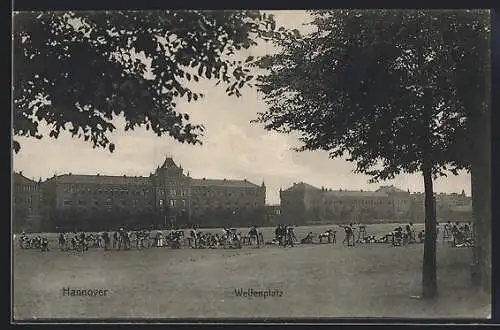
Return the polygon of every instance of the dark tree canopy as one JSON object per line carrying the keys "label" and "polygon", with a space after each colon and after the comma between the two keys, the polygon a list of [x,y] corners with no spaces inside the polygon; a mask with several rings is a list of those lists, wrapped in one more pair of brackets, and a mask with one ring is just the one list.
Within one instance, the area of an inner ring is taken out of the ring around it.
{"label": "dark tree canopy", "polygon": [[[192,11],[37,12],[23,12],[14,14],[14,82],[14,135],[42,138],[38,130],[39,123],[44,121],[50,126],[50,137],[57,137],[62,130],[68,130],[72,135],[91,141],[94,147],[108,147],[112,152],[114,145],[107,137],[115,128],[111,122],[114,116],[122,115],[126,121],[126,130],[144,126],[160,136],[166,134],[181,142],[200,143],[203,126],[189,124],[189,115],[176,111],[176,102],[183,98],[193,103],[204,95],[191,91],[185,83],[202,79],[213,79],[226,84],[228,94],[240,96],[240,89],[253,79],[246,64],[232,58],[236,51],[256,45],[256,38],[287,37],[284,33],[275,32],[276,26],[273,16],[254,11]],[[150,75],[145,77],[148,67],[132,54],[141,54],[151,61]],[[19,151],[19,144],[15,141],[14,149]]]}
{"label": "dark tree canopy", "polygon": [[327,150],[333,158],[349,153],[349,160],[356,163],[356,172],[370,174],[375,181],[389,179],[400,173],[420,171],[424,158],[432,159],[434,176],[441,175],[446,170],[468,169],[470,164],[466,150],[470,140],[467,119],[478,107],[478,98],[484,100],[486,93],[487,68],[481,63],[488,63],[489,31],[489,19],[486,11],[443,11],[341,10],[313,12],[316,32],[297,39],[278,42],[284,51],[279,54],[262,58],[259,62],[261,67],[270,68],[272,73],[260,79],[260,88],[270,106],[269,110],[260,114],[258,120],[268,129],[284,132],[297,131],[302,133],[303,150]]}

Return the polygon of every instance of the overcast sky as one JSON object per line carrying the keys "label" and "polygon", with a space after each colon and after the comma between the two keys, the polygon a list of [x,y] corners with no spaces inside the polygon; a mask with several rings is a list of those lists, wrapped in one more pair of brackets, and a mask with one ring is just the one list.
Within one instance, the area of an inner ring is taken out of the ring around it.
{"label": "overcast sky", "polygon": [[[279,188],[286,189],[295,182],[303,181],[318,187],[339,188],[353,190],[375,190],[381,185],[393,184],[403,190],[424,191],[422,175],[400,175],[395,180],[374,184],[368,184],[369,177],[352,173],[354,165],[342,159],[329,159],[325,152],[296,153],[290,149],[299,145],[296,136],[267,132],[259,125],[250,123],[257,113],[266,109],[266,105],[256,91],[248,88],[243,90],[243,96],[239,98],[227,96],[223,88],[215,87],[215,81],[202,81],[195,88],[204,93],[206,97],[196,103],[179,103],[179,112],[189,112],[194,123],[203,123],[206,128],[202,146],[180,144],[169,137],[158,137],[150,131],[141,128],[131,132],[123,132],[124,121],[119,118],[115,121],[117,129],[111,137],[117,148],[112,154],[102,149],[93,149],[90,143],[63,134],[56,140],[45,136],[42,140],[18,138],[22,147],[20,153],[14,156],[13,165],[15,171],[22,171],[25,176],[42,180],[56,173],[119,175],[147,175],[161,165],[167,155],[171,157],[195,178],[210,178],[247,179],[260,185],[264,179],[267,189],[267,203],[279,204]],[[465,192],[470,196],[470,176],[465,173],[459,176],[452,176],[434,181],[435,192]],[[309,18],[303,11],[279,11],[274,13],[279,24],[305,31],[308,29],[300,25]],[[241,56],[258,55],[273,51],[271,46],[263,45]]]}

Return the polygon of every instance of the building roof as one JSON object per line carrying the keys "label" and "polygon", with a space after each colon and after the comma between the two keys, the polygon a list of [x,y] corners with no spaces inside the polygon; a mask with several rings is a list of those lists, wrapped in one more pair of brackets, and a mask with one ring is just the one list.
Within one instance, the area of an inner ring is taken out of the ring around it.
{"label": "building roof", "polygon": [[390,186],[381,186],[378,190],[377,188],[376,192],[392,193],[408,193],[408,191],[405,191],[398,188],[392,185]]}
{"label": "building roof", "polygon": [[165,161],[164,162],[161,167],[162,168],[179,168],[175,163],[171,157],[166,157]]}
{"label": "building roof", "polygon": [[325,195],[335,197],[365,197],[363,198],[370,197],[387,197],[388,195],[387,193],[379,191],[351,191],[341,190],[337,190],[335,191],[325,191]]}
{"label": "building roof", "polygon": [[13,172],[12,177],[13,181],[16,182],[21,182],[27,184],[32,184],[37,182],[33,180],[26,177],[21,173],[23,172],[16,173],[18,172]]}
{"label": "building roof", "polygon": [[298,182],[300,183],[294,183],[292,186],[285,190],[283,191],[320,191],[322,190],[309,184],[302,182]]}
{"label": "building roof", "polygon": [[217,179],[191,179],[191,186],[200,187],[222,187],[245,188],[254,188],[259,187],[258,185],[248,181],[248,180],[239,180]]}
{"label": "building roof", "polygon": [[146,185],[150,184],[149,177],[145,177],[139,176],[140,177],[128,176],[117,176],[95,175],[82,175],[64,174],[50,178],[45,182],[52,182],[74,184],[106,184],[125,185],[129,184]]}

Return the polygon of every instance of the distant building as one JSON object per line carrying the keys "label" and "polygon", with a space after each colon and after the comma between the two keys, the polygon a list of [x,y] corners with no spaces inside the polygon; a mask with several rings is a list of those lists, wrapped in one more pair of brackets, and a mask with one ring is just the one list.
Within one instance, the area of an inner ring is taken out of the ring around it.
{"label": "distant building", "polygon": [[190,197],[192,202],[191,213],[193,221],[201,226],[218,226],[222,225],[235,226],[257,225],[263,222],[265,214],[264,205],[265,207],[266,189],[265,184],[257,185],[246,180],[210,179],[202,178],[204,179],[190,179],[189,183],[190,191]]}
{"label": "distant building", "polygon": [[[436,216],[439,221],[470,221],[466,219],[471,219],[472,215],[472,199],[470,196],[466,196],[465,191],[462,190],[462,194],[454,193],[449,194],[445,193],[434,193],[435,206],[436,210]],[[423,222],[425,217],[425,193],[413,193],[411,196],[411,218],[416,222]]]}
{"label": "distant building", "polygon": [[274,226],[280,223],[281,221],[281,209],[279,204],[275,205],[266,205],[265,208],[265,221],[264,225],[269,226]]}
{"label": "distant building", "polygon": [[41,200],[40,183],[25,177],[21,172],[18,173],[14,172],[12,178],[12,185],[13,189],[12,200],[12,226],[14,231],[27,231],[29,232],[38,231],[42,224],[41,209],[40,211]]}
{"label": "distant building", "polygon": [[281,218],[284,224],[299,225],[309,223],[320,223],[319,204],[323,191],[318,188],[303,182],[298,183],[294,183],[293,186],[285,190],[280,190],[280,206]]}
{"label": "distant building", "polygon": [[[41,183],[36,183],[43,201],[40,213],[50,228],[57,230],[94,230],[115,229],[121,227],[137,228],[152,227],[186,227],[196,223],[201,227],[226,225],[235,226],[262,222],[265,216],[264,210],[266,191],[265,184],[257,185],[246,180],[212,179],[195,179],[184,173],[182,167],[176,165],[172,158],[167,157],[162,165],[157,167],[156,171],[148,176],[121,176],[64,174],[50,178]],[[26,205],[18,205],[19,210],[26,210]]]}
{"label": "distant building", "polygon": [[[335,190],[315,187],[303,182],[299,182],[284,190],[280,190],[282,220],[286,223],[297,224],[311,224],[344,223],[353,222],[358,223],[403,221],[424,222],[424,217],[424,194],[411,194],[410,191],[405,191],[393,186],[382,186],[375,191],[363,191]],[[470,198],[463,194],[435,194],[437,218],[459,217],[460,219],[468,217],[464,206],[470,204]],[[459,213],[457,207],[462,207]]]}
{"label": "distant building", "polygon": [[42,183],[42,193],[44,198],[43,207],[44,217],[52,228],[63,230],[89,230],[93,229],[100,230],[124,226],[132,222],[137,215],[153,214],[154,193],[150,178],[144,177],[93,175],[77,175],[70,173],[65,175],[53,176]]}

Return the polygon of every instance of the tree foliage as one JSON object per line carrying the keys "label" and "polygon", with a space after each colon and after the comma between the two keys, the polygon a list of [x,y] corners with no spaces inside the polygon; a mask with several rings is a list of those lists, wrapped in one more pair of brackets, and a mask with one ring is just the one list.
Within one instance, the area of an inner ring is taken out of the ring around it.
{"label": "tree foliage", "polygon": [[[194,144],[202,142],[203,125],[191,125],[188,115],[177,110],[176,103],[184,99],[192,103],[204,96],[191,90],[189,83],[211,78],[227,85],[226,94],[240,96],[242,87],[250,83],[253,77],[247,65],[253,58],[236,62],[232,56],[241,49],[247,49],[255,45],[258,38],[286,38],[288,34],[277,32],[274,17],[255,11],[193,11],[159,11],[48,12],[21,12],[14,15],[13,58],[14,135],[41,138],[39,126],[44,120],[50,128],[49,136],[57,138],[61,131],[68,130],[72,135],[90,141],[94,147],[109,147],[110,152],[114,150],[114,145],[109,139],[109,133],[115,129],[111,119],[122,114],[126,121],[126,130],[144,126],[160,136],[167,134],[179,141]],[[13,146],[17,153],[21,145],[15,141]],[[140,60],[141,56],[149,61],[150,65]]]}
{"label": "tree foliage", "polygon": [[[332,158],[349,154],[349,160],[356,163],[356,172],[370,174],[373,181],[389,179],[403,172],[413,173],[421,170],[424,159],[428,158],[432,163],[433,176],[444,175],[446,170],[468,169],[470,164],[465,151],[471,138],[466,122],[472,107],[465,108],[474,93],[476,109],[478,96],[485,98],[485,68],[477,64],[488,57],[488,19],[484,12],[458,11],[340,10],[340,11],[315,11],[313,24],[318,28],[314,33],[296,39],[278,42],[283,49],[280,54],[260,59],[259,66],[271,69],[272,74],[260,78],[260,88],[270,106],[269,110],[259,114],[258,122],[263,123],[267,129],[288,133],[292,131],[300,132],[303,145],[299,150],[327,150]],[[464,96],[462,89],[472,83],[473,87]]]}

